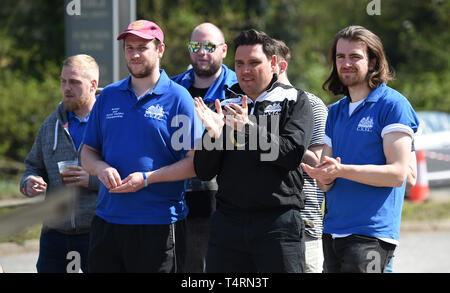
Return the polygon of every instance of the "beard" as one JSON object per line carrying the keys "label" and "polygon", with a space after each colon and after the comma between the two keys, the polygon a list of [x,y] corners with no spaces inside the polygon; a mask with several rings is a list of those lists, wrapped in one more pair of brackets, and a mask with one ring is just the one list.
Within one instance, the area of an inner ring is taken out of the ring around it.
{"label": "beard", "polygon": [[128,69],[131,75],[135,78],[145,78],[149,76],[153,73],[154,67],[154,66],[149,65],[145,65],[145,67],[143,69],[139,70],[133,70],[131,66],[127,64]]}
{"label": "beard", "polygon": [[89,99],[89,96],[87,95],[83,95],[85,96],[80,96],[79,98],[75,98],[67,99],[63,98],[63,102],[64,108],[66,111],[70,111],[73,112],[79,109],[87,103]]}
{"label": "beard", "polygon": [[338,71],[338,75],[340,80],[343,85],[347,87],[351,87],[359,85],[365,83],[367,83],[369,75],[369,72],[364,75],[360,72],[359,71],[355,71],[352,75],[346,75]]}
{"label": "beard", "polygon": [[193,68],[196,75],[200,77],[208,77],[212,76],[217,73],[220,69],[221,68],[221,64],[220,61],[214,61],[212,64],[204,66],[200,66],[198,63],[191,59],[191,63]]}

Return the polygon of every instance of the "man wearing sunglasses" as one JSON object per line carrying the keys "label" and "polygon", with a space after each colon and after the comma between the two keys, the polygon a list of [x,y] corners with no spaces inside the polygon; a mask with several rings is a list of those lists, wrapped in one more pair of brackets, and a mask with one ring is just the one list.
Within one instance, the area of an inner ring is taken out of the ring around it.
{"label": "man wearing sunglasses", "polygon": [[[171,79],[188,89],[193,98],[201,96],[208,106],[213,108],[215,99],[224,100],[226,89],[237,82],[236,73],[223,64],[223,60],[227,54],[227,45],[225,41],[223,32],[216,26],[210,23],[202,23],[193,30],[188,46],[190,61],[193,68]],[[215,180],[209,181],[200,181],[197,177],[188,181],[186,192],[186,199],[189,210],[187,221],[187,247],[186,272],[190,272],[194,273],[203,272],[207,247],[207,242],[209,237],[208,220],[210,216],[215,210],[215,195],[217,191],[217,184]]]}

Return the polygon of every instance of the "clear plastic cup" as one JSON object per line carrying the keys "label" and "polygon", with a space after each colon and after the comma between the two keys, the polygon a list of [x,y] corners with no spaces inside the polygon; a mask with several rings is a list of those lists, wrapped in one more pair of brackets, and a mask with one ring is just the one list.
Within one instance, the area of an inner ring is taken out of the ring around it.
{"label": "clear plastic cup", "polygon": [[61,161],[57,163],[60,174],[64,172],[68,167],[69,166],[78,166],[78,160],[69,160],[67,161]]}

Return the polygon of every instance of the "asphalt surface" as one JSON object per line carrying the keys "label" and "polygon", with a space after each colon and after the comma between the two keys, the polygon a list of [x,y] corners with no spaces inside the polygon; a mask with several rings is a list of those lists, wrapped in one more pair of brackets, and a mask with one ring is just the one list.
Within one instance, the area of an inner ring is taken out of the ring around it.
{"label": "asphalt surface", "polygon": [[[401,236],[400,245],[396,251],[394,261],[394,273],[450,273],[450,229],[445,231],[436,231],[402,232]],[[0,248],[0,263],[6,273],[36,273],[35,267],[38,255],[38,241],[33,241],[24,246],[15,248],[14,251],[7,252]]]}
{"label": "asphalt surface", "polygon": [[396,251],[394,259],[394,272],[401,273],[450,273],[450,229],[445,231],[417,232],[411,232],[401,233],[400,240],[400,244]]}

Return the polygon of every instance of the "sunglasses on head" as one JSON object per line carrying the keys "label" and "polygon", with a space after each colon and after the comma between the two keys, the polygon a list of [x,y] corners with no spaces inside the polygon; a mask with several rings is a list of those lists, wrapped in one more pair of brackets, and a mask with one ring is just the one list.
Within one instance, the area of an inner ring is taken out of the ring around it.
{"label": "sunglasses on head", "polygon": [[223,44],[219,44],[217,45],[211,42],[194,42],[192,41],[188,43],[188,48],[191,53],[196,53],[200,50],[202,45],[203,45],[205,51],[209,53],[213,53],[216,49],[219,46]]}

